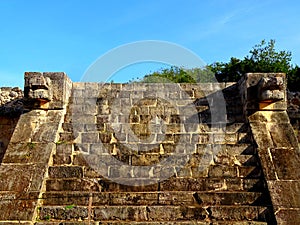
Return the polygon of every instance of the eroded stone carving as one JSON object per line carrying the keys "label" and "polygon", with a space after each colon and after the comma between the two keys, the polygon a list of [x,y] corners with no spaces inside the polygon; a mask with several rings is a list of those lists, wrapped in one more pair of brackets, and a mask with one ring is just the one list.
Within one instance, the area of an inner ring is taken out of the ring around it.
{"label": "eroded stone carving", "polygon": [[45,77],[42,73],[34,72],[36,73],[29,73],[25,74],[25,75],[24,96],[29,106],[39,107],[51,101],[53,97],[52,83],[50,78],[49,77]]}
{"label": "eroded stone carving", "polygon": [[258,84],[258,99],[263,102],[272,102],[276,101],[283,100],[285,95],[284,94],[284,81],[282,77],[262,77]]}

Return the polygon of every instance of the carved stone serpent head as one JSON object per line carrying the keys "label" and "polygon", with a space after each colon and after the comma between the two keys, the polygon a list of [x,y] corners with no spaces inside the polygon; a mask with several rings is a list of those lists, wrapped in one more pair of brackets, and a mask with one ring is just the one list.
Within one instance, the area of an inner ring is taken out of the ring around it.
{"label": "carved stone serpent head", "polygon": [[53,96],[52,83],[50,78],[48,77],[43,76],[42,73],[29,73],[25,75],[24,95],[28,102],[29,102],[35,106],[40,106],[46,103],[51,101]]}

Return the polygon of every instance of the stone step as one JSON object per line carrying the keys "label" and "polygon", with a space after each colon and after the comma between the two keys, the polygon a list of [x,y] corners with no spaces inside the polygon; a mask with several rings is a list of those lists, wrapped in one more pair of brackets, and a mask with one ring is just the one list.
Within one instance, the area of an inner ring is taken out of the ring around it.
{"label": "stone step", "polygon": [[[182,133],[178,134],[168,133],[154,133],[152,136],[152,140],[157,144],[162,143],[166,144],[171,143],[176,144],[179,140],[181,143],[192,144],[198,144],[213,145],[211,144],[219,145],[217,144],[223,145],[227,144],[229,145],[252,144],[252,136],[248,133],[215,133],[211,132],[209,133]],[[112,133],[102,133],[96,130],[90,131],[80,131],[75,128],[71,128],[75,130],[72,132],[63,132],[59,134],[59,142],[73,142],[85,144],[104,143],[111,143],[112,137]],[[114,143],[119,142],[117,143],[135,144],[139,141],[138,143],[143,143],[143,139],[139,139],[125,134],[121,136],[119,135],[114,135],[115,141]],[[82,129],[89,129],[83,127]]]}
{"label": "stone step", "polygon": [[92,193],[82,192],[47,192],[43,194],[43,206],[53,206],[66,205],[87,206],[91,200],[92,206],[111,205],[187,205],[199,205],[203,206],[222,205],[255,205],[255,202],[260,200],[262,193],[258,192],[194,192],[188,191],[184,192],[180,191],[176,192],[169,191],[165,192],[115,192]]}
{"label": "stone step", "polygon": [[[183,153],[180,154],[185,154],[186,145],[177,145],[168,143],[160,145],[154,145],[141,144],[137,147],[141,150],[139,152],[131,151],[129,144],[125,146],[115,145],[107,143],[101,144],[100,143],[92,144],[84,143],[86,144],[74,144],[74,150],[85,154],[84,157],[81,153],[74,158],[74,165],[87,166],[85,162],[91,158],[93,159],[98,157],[101,162],[99,154],[107,155],[107,152],[114,155],[118,159],[124,162],[130,161],[132,165],[151,165],[157,163],[165,157],[169,157],[169,154],[174,154],[174,151]],[[202,158],[204,154],[209,163],[214,160],[215,164],[248,166],[257,166],[259,163],[256,156],[253,156],[256,152],[253,146],[247,144],[233,145],[229,145],[197,144],[194,148],[192,145],[189,151],[194,153],[191,160],[194,164],[203,163]],[[71,154],[70,147],[65,144],[60,144],[56,154]]]}
{"label": "stone step", "polygon": [[[106,179],[80,179],[76,178],[56,179],[48,179],[46,182],[46,191],[91,191],[114,192],[137,192],[160,191],[242,191],[261,192],[265,188],[265,184],[261,179],[223,178],[222,177],[216,178],[177,178],[173,177],[159,183],[158,180],[153,180],[151,185],[142,185],[149,181],[148,179],[125,179],[125,178],[117,180],[113,182]],[[124,185],[125,183],[130,184],[134,184],[137,186],[132,186]]]}
{"label": "stone step", "polygon": [[197,178],[199,179],[191,178],[171,178],[165,181],[162,181],[159,185],[160,191],[252,191],[259,192],[263,189],[264,185],[263,181],[259,179],[252,179],[230,178],[219,177],[217,178]]}
{"label": "stone step", "polygon": [[256,151],[252,143],[241,143],[239,144],[226,144],[225,147],[226,152],[230,155],[251,155],[256,154]]}
{"label": "stone step", "polygon": [[234,165],[241,166],[259,166],[259,161],[256,155],[231,155],[227,152],[220,151],[215,155],[214,156],[214,160],[215,164],[227,165],[234,166]]}
{"label": "stone step", "polygon": [[[163,132],[153,133],[148,133],[152,135],[151,140],[155,143],[177,143],[179,142],[189,144],[231,144],[233,145],[246,143],[251,144],[252,142],[252,137],[247,133],[225,133],[207,132],[203,133],[199,132],[195,133],[180,133],[174,134],[172,130],[171,132],[161,133]],[[60,140],[65,141],[71,141],[79,136],[81,137],[79,143],[100,143],[98,142],[107,143],[111,143],[112,133],[109,132],[105,133],[94,130],[87,132],[80,132],[76,131],[72,132],[65,132],[60,134]],[[143,143],[144,139],[139,139],[139,136],[133,137],[129,135],[121,135],[118,132],[114,141],[120,143],[126,143],[130,144]],[[144,133],[140,133],[140,135],[144,135]]]}
{"label": "stone step", "polygon": [[[109,144],[100,144],[75,144],[74,149],[77,153],[74,159],[74,165],[88,166],[87,162],[91,161],[92,162],[96,160],[102,161],[106,158],[109,159],[107,152],[114,155],[110,157],[114,157],[122,161],[135,165],[152,165],[167,157],[171,156],[186,157],[188,153],[185,153],[185,146],[180,147],[175,145],[163,144],[159,146],[153,145],[154,146],[144,145],[147,151],[141,150],[140,152],[128,150],[128,146],[122,147],[118,145],[114,146]],[[219,149],[213,150],[208,146],[198,146],[189,150],[197,153],[189,155],[190,166],[198,166],[200,162],[203,165],[205,159],[205,164],[209,164],[212,160],[215,164],[235,166],[259,166],[259,161],[256,155],[251,155],[254,151],[253,147],[241,146],[242,147],[236,146],[233,147],[223,146]],[[57,154],[64,154],[71,155],[72,146],[65,145],[61,145],[60,149],[57,149]],[[137,146],[142,150],[143,146]],[[174,152],[176,149],[176,155]],[[244,155],[239,155],[241,153]]]}
{"label": "stone step", "polygon": [[[236,133],[241,133],[246,132],[249,130],[249,126],[243,122],[243,123],[236,122],[234,123],[218,123],[220,122],[214,123],[199,123],[196,128],[193,126],[197,126],[193,123],[188,123],[188,121],[185,121],[184,126],[186,131],[191,132],[189,131],[197,132],[195,131],[204,132],[218,132],[223,131],[221,132]],[[69,122],[64,122],[62,125],[64,131],[67,132],[72,132],[74,128],[78,131],[82,132],[96,129],[95,124],[96,123],[87,124],[82,121],[73,121],[73,123]],[[97,124],[109,123],[114,122],[116,123],[118,121],[113,121],[109,120],[109,116],[99,116],[98,115]],[[123,121],[122,123],[126,125]]]}
{"label": "stone step", "polygon": [[145,222],[125,221],[110,221],[102,222],[104,221],[98,222],[85,222],[79,221],[81,222],[48,222],[44,221],[42,222],[38,222],[34,224],[37,225],[128,225],[126,224],[135,225],[265,225],[269,224],[267,222],[251,221],[215,221],[211,222],[197,221],[170,221],[150,222]]}
{"label": "stone step", "polygon": [[[214,143],[202,144],[198,143],[197,145],[196,152],[200,154],[203,153],[208,150],[212,150],[215,154],[221,154],[234,156],[241,155],[251,155],[256,154],[256,153],[255,149],[252,144],[248,143],[230,144],[218,144]],[[69,140],[73,141],[75,137],[78,137],[72,133],[74,132],[65,132],[60,134],[61,138],[61,140],[57,143],[60,144],[68,144]],[[78,144],[80,143],[74,145],[83,145],[90,146],[93,151],[94,149],[94,153],[99,151],[95,151],[103,145],[99,143],[91,144]],[[138,146],[144,153],[144,149],[151,147],[151,144],[143,144],[141,142]],[[164,143],[163,145],[164,149],[169,146],[169,147],[176,146],[175,144],[168,143]],[[106,142],[110,143],[111,137],[106,137],[109,139]],[[157,144],[153,144],[154,148]]]}
{"label": "stone step", "polygon": [[[224,132],[235,132],[233,133],[248,131],[250,126],[247,126],[243,113],[229,113],[225,116],[228,118],[222,118],[218,120],[218,118],[212,117],[211,113],[204,112],[198,114],[191,118],[187,118],[181,121],[179,121],[177,117],[171,116],[164,118],[164,124],[180,124],[184,125],[185,130],[189,132],[195,130],[197,123],[199,131],[212,132],[212,131],[221,130]],[[84,124],[90,126],[97,124],[103,124],[105,123],[109,125],[116,123],[128,126],[128,123],[141,123],[150,122],[151,118],[156,117],[148,112],[139,112],[139,115],[130,116],[126,114],[113,114],[109,112],[105,114],[97,113],[88,114],[86,111],[82,113],[73,113],[69,110],[65,117],[65,120],[63,126],[64,130],[67,131],[74,126],[77,128],[84,128]],[[216,121],[212,121],[213,118]]]}
{"label": "stone step", "polygon": [[206,151],[211,149],[211,150],[214,154],[215,155],[221,154],[233,156],[244,155],[252,155],[256,154],[256,151],[252,143],[244,143],[234,144],[230,143],[232,144],[197,144],[197,153],[202,153]]}
{"label": "stone step", "polygon": [[212,166],[208,166],[208,178],[240,178],[238,177],[245,178],[259,178],[261,175],[261,170],[259,167],[253,166],[240,166],[234,165],[236,166],[226,165],[210,165]]}
{"label": "stone step", "polygon": [[197,192],[193,194],[193,196],[197,203],[204,206],[219,205],[257,205],[256,202],[262,203],[260,199],[262,198],[262,193],[260,192]]}
{"label": "stone step", "polygon": [[71,143],[75,140],[78,135],[77,133],[77,135],[73,132],[63,132],[59,133],[59,139],[58,143],[69,143],[67,142]]}
{"label": "stone step", "polygon": [[[101,134],[101,138],[100,140],[96,133],[83,133],[81,139],[84,138],[84,142],[79,139],[74,140],[71,133],[70,138],[71,141],[61,140],[56,143],[61,144],[73,144],[75,150],[84,151],[82,152],[93,154],[100,154],[110,152],[115,148],[114,154],[118,153],[121,154],[130,153],[134,152],[134,154],[155,154],[159,153],[164,154],[172,153],[181,154],[202,154],[207,153],[215,155],[221,154],[230,156],[247,155],[252,155],[256,154],[256,151],[250,143],[213,143],[213,141],[204,141],[208,143],[193,142],[193,139],[190,144],[189,142],[183,140],[183,142],[175,143],[173,142],[174,138],[172,135],[168,135],[166,140],[162,141],[158,141],[150,144],[133,142],[130,143],[122,140],[120,141],[115,141],[118,139],[112,139],[112,135],[105,135]],[[180,138],[187,138],[185,136],[181,136]],[[126,139],[124,134],[124,140]],[[203,134],[201,138],[204,138]]]}
{"label": "stone step", "polygon": [[[179,168],[175,165],[169,165],[168,170],[177,178],[192,178],[196,179],[201,178],[211,179],[216,178],[259,178],[263,175],[260,167],[254,166],[225,165],[219,164],[213,165],[209,165],[205,167],[199,167],[201,164],[201,159],[195,159],[191,158],[190,162],[187,163],[183,168]],[[57,178],[61,179],[76,178],[100,178],[104,175],[109,175],[113,178],[123,179],[130,178],[145,178],[158,179],[163,172],[154,174],[150,166],[148,171],[142,171],[137,167],[132,167],[129,171],[125,171],[119,170],[119,165],[108,165],[108,168],[102,168],[102,172],[94,170],[87,163],[86,167],[74,165],[57,165],[49,167],[49,178]],[[103,163],[105,158],[103,158],[103,161],[99,161],[99,163]],[[145,165],[137,163],[133,165]],[[55,160],[56,160],[56,155],[54,156]],[[105,169],[105,174],[103,170]]]}
{"label": "stone step", "polygon": [[39,219],[44,220],[71,220],[78,219],[82,220],[90,217],[91,220],[98,221],[156,221],[154,222],[163,221],[202,220],[210,220],[239,221],[265,221],[265,215],[267,211],[267,207],[253,206],[213,206],[209,207],[191,206],[103,206],[93,207],[88,211],[88,207],[72,206],[41,206],[39,213]]}

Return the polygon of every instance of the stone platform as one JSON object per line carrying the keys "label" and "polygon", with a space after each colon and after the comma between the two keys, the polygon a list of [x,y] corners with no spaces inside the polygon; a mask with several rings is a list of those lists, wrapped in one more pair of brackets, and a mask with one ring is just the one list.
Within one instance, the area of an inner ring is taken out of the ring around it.
{"label": "stone platform", "polygon": [[0,124],[4,129],[0,133],[2,159],[0,153],[0,224],[47,224],[51,225],[68,224],[154,224],[233,224],[252,225],[267,224],[300,224],[300,194],[299,145],[287,113],[285,74],[247,74],[239,83],[173,84],[156,84],[138,83],[126,84],[72,83],[64,73],[25,73],[24,110],[9,120],[7,114],[0,120]]}

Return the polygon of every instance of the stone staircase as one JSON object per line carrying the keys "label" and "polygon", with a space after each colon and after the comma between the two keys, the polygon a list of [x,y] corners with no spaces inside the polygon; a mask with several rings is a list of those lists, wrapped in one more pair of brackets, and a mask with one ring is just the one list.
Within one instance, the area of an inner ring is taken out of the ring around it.
{"label": "stone staircase", "polygon": [[[129,87],[119,84],[73,83],[73,94],[70,100],[59,140],[56,144],[56,151],[53,157],[53,163],[49,168],[48,177],[45,181],[45,190],[38,208],[36,224],[144,224],[183,224],[239,224],[243,225],[276,224],[269,194],[264,180],[260,163],[249,126],[244,119],[237,86],[233,84],[203,84],[182,84],[179,91],[170,92],[167,97],[178,107],[183,107],[186,95],[190,98],[196,111],[191,123],[182,124],[183,117],[176,108],[159,98],[159,92],[163,92],[158,85],[152,84],[133,85]],[[211,117],[211,109],[213,96],[218,89],[218,85],[221,85],[226,104],[227,116],[224,121],[214,122]],[[161,161],[182,154],[183,157],[190,153],[187,161],[183,163],[177,159],[168,163],[168,167],[151,167]],[[158,179],[165,173],[170,176],[162,180]],[[155,130],[155,134],[148,129],[150,123]],[[127,132],[128,127],[133,131],[134,137]],[[151,144],[145,141],[153,137]],[[147,172],[139,167],[150,168]],[[114,159],[121,163],[116,163]]]}

